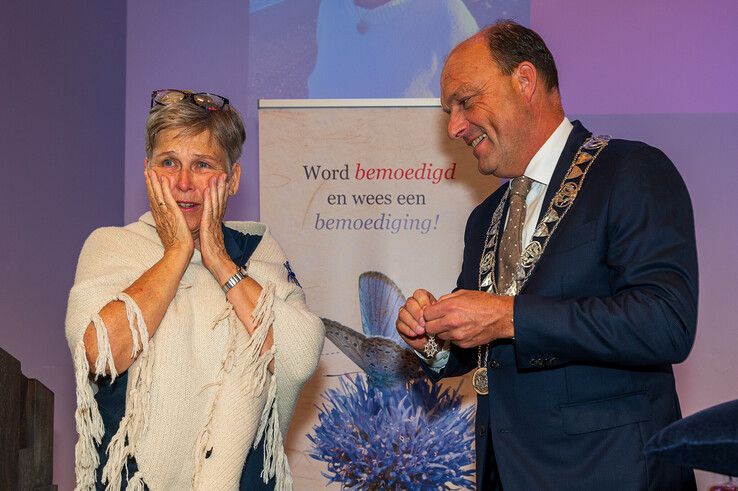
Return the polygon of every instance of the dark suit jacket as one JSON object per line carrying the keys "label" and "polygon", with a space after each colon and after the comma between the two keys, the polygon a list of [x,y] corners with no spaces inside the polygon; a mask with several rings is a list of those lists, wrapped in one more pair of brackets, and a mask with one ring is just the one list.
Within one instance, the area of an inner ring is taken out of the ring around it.
{"label": "dark suit jacket", "polygon": [[[611,140],[592,166],[575,203],[560,223],[531,277],[514,302],[515,340],[495,343],[489,353],[489,396],[478,398],[476,430],[478,479],[486,473],[493,475],[493,483],[483,487],[493,489],[501,483],[504,490],[667,490],[694,489],[693,472],[646,458],[641,449],[650,436],[681,416],[671,365],[685,360],[692,346],[696,329],[698,277],[692,209],[688,192],[675,167],[662,152],[641,142]],[[492,194],[471,213],[466,228],[463,264],[457,288],[476,290],[481,252],[491,217],[507,185]],[[590,133],[576,121],[549,185],[542,213],[547,209],[577,149]],[[439,375],[429,371],[432,378],[461,375],[476,367],[477,351],[453,347],[448,365]]]}

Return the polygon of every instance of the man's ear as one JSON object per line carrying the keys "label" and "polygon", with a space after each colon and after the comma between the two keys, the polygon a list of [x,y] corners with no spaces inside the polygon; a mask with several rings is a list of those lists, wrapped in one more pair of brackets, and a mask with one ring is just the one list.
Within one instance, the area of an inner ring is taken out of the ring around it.
{"label": "man's ear", "polygon": [[236,194],[238,190],[240,185],[241,167],[238,162],[232,165],[230,178],[229,176],[228,181],[228,195],[232,196]]}
{"label": "man's ear", "polygon": [[536,90],[537,80],[537,71],[534,65],[527,61],[523,61],[515,68],[514,77],[521,95],[529,102],[531,101]]}
{"label": "man's ear", "polygon": [[145,171],[147,170],[149,166],[149,162],[148,158],[145,158],[144,161],[144,167]]}

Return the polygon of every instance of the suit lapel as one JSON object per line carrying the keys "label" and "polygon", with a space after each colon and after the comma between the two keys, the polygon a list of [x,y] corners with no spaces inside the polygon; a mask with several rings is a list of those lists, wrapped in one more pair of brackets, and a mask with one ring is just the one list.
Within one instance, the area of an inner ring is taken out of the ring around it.
{"label": "suit lapel", "polygon": [[572,121],[573,127],[558,161],[547,188],[544,201],[537,222],[538,224],[546,212],[549,204],[564,178],[577,151],[582,144],[591,134],[578,120]]}

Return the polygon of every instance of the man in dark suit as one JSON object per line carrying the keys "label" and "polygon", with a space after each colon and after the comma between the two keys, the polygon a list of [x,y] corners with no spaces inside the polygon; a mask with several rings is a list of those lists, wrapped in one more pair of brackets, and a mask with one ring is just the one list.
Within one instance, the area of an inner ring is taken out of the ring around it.
{"label": "man in dark suit", "polygon": [[436,299],[429,291],[418,289],[399,312],[397,331],[424,360],[427,374],[434,380],[473,371],[472,384],[479,394],[476,427],[478,488],[486,490],[678,490],[695,488],[693,472],[646,458],[641,449],[650,436],[681,416],[671,365],[685,360],[694,341],[697,314],[697,261],[690,197],[678,172],[662,152],[643,143],[592,136],[580,123],[566,119],[561,105],[555,63],[543,40],[533,31],[507,20],[489,27],[457,46],[447,58],[441,78],[442,106],[449,115],[448,134],[472,147],[481,173],[510,179],[472,212],[467,222],[462,270],[454,292]]}

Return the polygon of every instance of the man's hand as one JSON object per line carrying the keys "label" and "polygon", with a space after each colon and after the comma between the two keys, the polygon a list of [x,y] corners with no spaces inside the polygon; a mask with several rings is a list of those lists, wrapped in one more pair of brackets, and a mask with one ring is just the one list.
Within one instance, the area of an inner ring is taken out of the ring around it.
{"label": "man's hand", "polygon": [[424,315],[424,309],[436,301],[435,297],[426,290],[420,289],[415,291],[400,310],[397,317],[396,326],[397,332],[409,346],[418,351],[422,350],[426,343],[427,339],[425,328],[426,323]]}
{"label": "man's hand", "polygon": [[482,345],[501,338],[510,338],[514,337],[513,316],[513,303],[514,297],[493,295],[485,292],[466,290],[460,290],[444,296],[426,307],[423,311],[425,333],[436,335],[439,339],[450,341],[462,348],[470,348]]}
{"label": "man's hand", "polygon": [[191,257],[194,250],[194,241],[183,214],[179,208],[171,193],[171,184],[167,176],[158,176],[154,170],[145,170],[145,179],[150,206],[156,225],[156,229],[164,247],[165,251],[172,250],[180,250]]}
{"label": "man's hand", "polygon": [[211,272],[221,286],[237,271],[237,267],[226,251],[222,229],[222,222],[226,207],[227,197],[226,173],[211,178],[204,193],[203,204],[203,212],[201,218],[199,238],[199,245],[202,256],[203,265]]}

